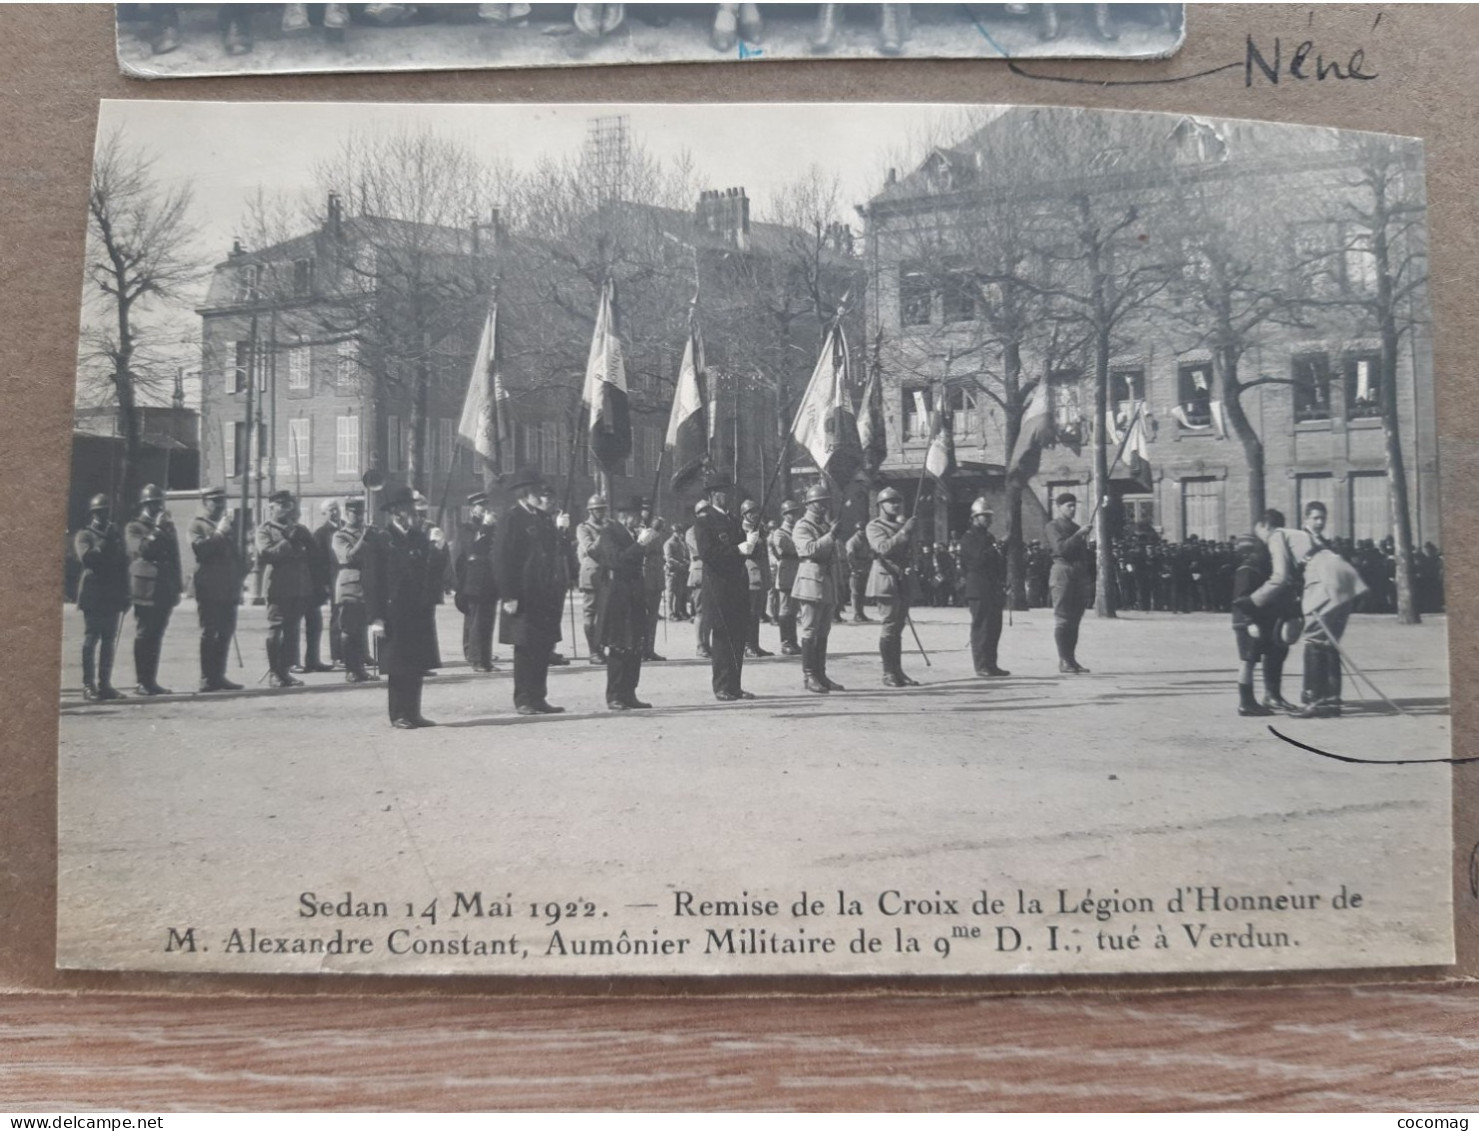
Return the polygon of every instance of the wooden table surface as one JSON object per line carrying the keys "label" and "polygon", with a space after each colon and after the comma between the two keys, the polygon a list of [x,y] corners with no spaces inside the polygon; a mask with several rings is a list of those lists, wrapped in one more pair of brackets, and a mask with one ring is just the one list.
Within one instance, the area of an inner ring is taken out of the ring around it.
{"label": "wooden table surface", "polygon": [[688,1110],[1088,1110],[1464,1111],[1479,1109],[1479,995],[1456,988],[1321,988],[1135,995],[972,998],[559,1000],[314,998],[284,999],[20,996],[0,999],[0,1109],[49,1111],[619,1109]]}

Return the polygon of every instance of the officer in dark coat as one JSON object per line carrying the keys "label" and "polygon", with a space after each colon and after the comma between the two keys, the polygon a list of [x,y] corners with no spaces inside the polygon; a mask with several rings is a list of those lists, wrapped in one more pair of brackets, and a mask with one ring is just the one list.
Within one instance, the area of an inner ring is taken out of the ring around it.
{"label": "officer in dark coat", "polygon": [[552,515],[553,491],[537,468],[527,467],[516,473],[511,488],[518,500],[500,520],[494,540],[493,563],[500,599],[499,640],[514,648],[514,705],[520,715],[563,713],[564,708],[553,706],[547,701],[547,674],[554,645],[561,639],[561,624],[569,578],[564,531],[568,529],[568,515]]}
{"label": "officer in dark coat", "polygon": [[644,571],[651,547],[661,545],[660,532],[640,525],[640,499],[617,504],[616,521],[604,524],[591,553],[605,574],[600,587],[601,601],[597,611],[596,641],[607,653],[606,705],[616,711],[651,707],[635,697],[647,636],[647,594]]}
{"label": "officer in dark coat", "polygon": [[142,489],[140,514],[126,526],[125,535],[129,556],[129,594],[134,607],[136,628],[134,651],[138,694],[149,696],[171,693],[157,683],[157,677],[163,638],[173,611],[182,594],[182,571],[177,534],[165,506],[164,491],[150,483]]}
{"label": "officer in dark coat", "polygon": [[[341,511],[337,501],[331,500],[325,505],[325,521],[312,531],[312,550],[308,561],[314,587],[305,611],[304,627],[305,655],[302,670],[310,672],[322,672],[334,670],[332,666],[321,662],[321,640],[324,628],[323,605],[332,602],[333,598],[336,563],[332,548],[333,536],[341,524]],[[339,641],[335,630],[331,606],[329,625],[330,655],[335,663],[340,659]]]}
{"label": "officer in dark coat", "polygon": [[365,499],[351,496],[345,503],[347,522],[334,533],[333,548],[337,566],[334,598],[340,633],[346,682],[356,683],[379,680],[368,671],[368,630],[381,559],[383,534],[365,522]]}
{"label": "officer in dark coat", "polygon": [[88,700],[112,700],[126,697],[111,685],[115,645],[120,627],[120,618],[129,606],[129,571],[128,556],[121,533],[110,521],[110,505],[107,496],[98,494],[90,501],[90,523],[75,534],[74,549],[82,568],[76,601],[84,616],[83,665],[84,697]]}
{"label": "officer in dark coat", "polygon": [[290,675],[289,666],[297,650],[298,627],[304,618],[307,606],[316,589],[308,561],[314,549],[311,533],[295,521],[296,502],[291,492],[284,489],[269,495],[270,518],[258,527],[255,537],[258,561],[262,569],[262,588],[266,599],[268,630],[266,648],[272,686],[282,688],[301,686],[303,682]]}
{"label": "officer in dark coat", "polygon": [[997,662],[1006,582],[1006,563],[999,544],[990,531],[993,515],[986,500],[978,498],[972,505],[970,526],[960,539],[961,564],[964,575],[964,593],[971,615],[971,648],[975,674],[984,677],[1005,677],[1011,673],[999,667]]}
{"label": "officer in dark coat", "polygon": [[389,718],[395,729],[413,729],[435,725],[420,713],[425,672],[436,666],[435,642],[428,632],[427,605],[438,560],[430,540],[416,522],[415,499],[409,487],[390,488],[385,504],[391,515],[381,543],[379,583],[373,587],[372,632],[381,637],[381,667],[387,678]]}
{"label": "officer in dark coat", "polygon": [[241,690],[241,685],[228,680],[226,673],[232,639],[235,633],[244,571],[234,532],[233,516],[228,509],[225,489],[214,487],[202,491],[203,512],[193,519],[187,533],[195,561],[193,584],[200,628],[200,692]]}
{"label": "officer in dark coat", "polygon": [[1092,564],[1087,543],[1089,529],[1076,524],[1077,498],[1065,491],[1054,499],[1059,515],[1045,526],[1044,534],[1052,559],[1049,585],[1054,615],[1054,636],[1059,658],[1059,671],[1066,674],[1087,673],[1088,669],[1076,661],[1076,649],[1080,624],[1087,606],[1088,594],[1093,581]]}
{"label": "officer in dark coat", "polygon": [[465,658],[475,672],[490,672],[496,670],[492,658],[492,640],[497,610],[498,590],[492,562],[492,554],[495,532],[495,515],[488,509],[486,493],[476,492],[466,498],[470,509],[470,521],[464,524],[460,532],[455,572],[456,576],[455,601],[464,618],[463,648]]}
{"label": "officer in dark coat", "polygon": [[734,484],[721,474],[706,479],[705,490],[708,506],[696,518],[693,530],[697,561],[702,563],[702,615],[709,620],[713,692],[720,702],[755,698],[741,687],[742,668],[750,605],[748,573],[742,548],[760,540],[759,530],[745,534],[728,508]]}

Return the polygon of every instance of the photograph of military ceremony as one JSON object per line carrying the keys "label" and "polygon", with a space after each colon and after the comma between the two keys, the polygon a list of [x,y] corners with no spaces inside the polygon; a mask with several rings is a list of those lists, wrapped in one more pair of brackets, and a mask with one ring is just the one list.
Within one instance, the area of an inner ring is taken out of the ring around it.
{"label": "photograph of military ceremony", "polygon": [[218,104],[103,102],[88,207],[61,623],[58,960],[63,967],[173,971],[646,976],[697,974],[1037,975],[1433,966],[1452,963],[1449,683],[1422,144],[1411,138],[1188,116],[1007,106]]}
{"label": "photograph of military ceremony", "polygon": [[1179,49],[1184,35],[1184,5],[1177,3],[1113,4],[753,4],[534,4],[516,3],[370,4],[117,4],[117,52],[122,72],[140,79],[233,74],[539,67],[677,62],[699,63],[844,58],[1163,58]]}

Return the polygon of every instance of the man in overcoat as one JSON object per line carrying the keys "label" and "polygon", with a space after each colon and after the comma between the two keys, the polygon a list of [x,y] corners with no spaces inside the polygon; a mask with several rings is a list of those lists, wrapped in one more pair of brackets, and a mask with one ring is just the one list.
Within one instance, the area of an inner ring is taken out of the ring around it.
{"label": "man in overcoat", "polygon": [[459,539],[456,572],[455,602],[464,619],[463,645],[465,658],[474,672],[491,672],[495,670],[492,658],[492,640],[497,611],[498,591],[492,563],[492,551],[496,525],[495,516],[488,507],[486,494],[480,491],[469,495],[470,520],[462,526]]}
{"label": "man in overcoat", "polygon": [[1064,491],[1055,498],[1057,516],[1044,527],[1044,538],[1052,559],[1049,587],[1054,615],[1054,637],[1059,657],[1059,672],[1066,674],[1088,673],[1088,669],[1077,662],[1076,653],[1080,625],[1087,606],[1088,594],[1093,578],[1091,560],[1087,543],[1089,528],[1076,524],[1077,497]]}
{"label": "man in overcoat", "polygon": [[970,643],[975,674],[982,677],[1003,677],[1011,674],[998,666],[998,650],[1001,633],[1006,577],[1006,561],[999,544],[989,529],[994,516],[986,500],[978,497],[971,506],[971,524],[960,539],[960,557],[964,580],[964,595],[971,613]]}
{"label": "man in overcoat", "polygon": [[225,492],[222,487],[211,487],[202,492],[202,513],[192,520],[187,533],[195,562],[193,584],[200,629],[200,692],[241,690],[241,685],[229,680],[226,674],[232,639],[235,633],[244,571]]}
{"label": "man in overcoat", "polygon": [[153,483],[142,489],[139,514],[126,527],[125,536],[129,557],[129,595],[134,607],[136,629],[134,651],[138,694],[146,696],[169,694],[157,681],[163,638],[173,610],[182,596],[182,569],[177,534],[165,506],[165,493]]}
{"label": "man in overcoat", "polygon": [[76,601],[84,617],[83,666],[84,698],[90,701],[114,700],[126,697],[113,687],[111,681],[116,641],[120,630],[120,619],[129,606],[129,564],[122,533],[110,521],[110,504],[106,495],[99,494],[90,499],[90,523],[77,532],[74,541],[75,553],[82,567]]}
{"label": "man in overcoat", "polygon": [[381,547],[379,583],[373,589],[372,632],[381,637],[381,667],[387,678],[388,708],[391,725],[397,729],[414,729],[436,725],[421,714],[424,675],[438,664],[434,639],[428,631],[427,606],[433,583],[440,584],[438,559],[428,535],[416,522],[414,494],[407,486],[388,489],[386,503],[390,516]]}
{"label": "man in overcoat", "polygon": [[727,511],[735,484],[723,475],[715,474],[706,479],[705,492],[708,505],[696,518],[692,532],[696,550],[694,562],[702,564],[702,619],[709,622],[713,690],[717,700],[726,701],[755,698],[742,688],[742,669],[749,614],[749,582],[743,547],[752,547],[759,537],[758,530],[745,535],[735,517]]}
{"label": "man in overcoat", "polygon": [[514,705],[520,715],[563,713],[564,708],[551,705],[547,699],[547,677],[551,653],[561,637],[561,623],[568,583],[567,560],[560,523],[568,527],[568,515],[552,516],[553,491],[537,468],[527,466],[516,473],[511,488],[517,499],[498,523],[493,552],[494,569],[500,596],[499,640],[514,648]]}
{"label": "man in overcoat", "polygon": [[600,590],[602,598],[597,617],[596,639],[607,655],[606,703],[611,710],[643,709],[651,706],[635,697],[646,645],[648,591],[643,575],[651,547],[661,545],[661,534],[651,527],[640,526],[640,499],[618,504],[615,521],[604,525],[592,551],[606,575]]}
{"label": "man in overcoat", "polygon": [[278,688],[301,686],[303,682],[290,675],[289,667],[297,650],[298,628],[316,588],[308,565],[314,544],[310,532],[296,521],[296,501],[291,492],[283,489],[269,495],[270,518],[258,527],[255,538],[258,562],[262,569],[262,586],[266,601],[268,630],[266,645],[271,685]]}
{"label": "man in overcoat", "polygon": [[357,683],[379,680],[366,669],[369,655],[368,630],[381,557],[381,533],[365,522],[365,498],[351,497],[345,501],[346,523],[334,534],[333,549],[337,565],[334,599],[338,615],[346,682]]}

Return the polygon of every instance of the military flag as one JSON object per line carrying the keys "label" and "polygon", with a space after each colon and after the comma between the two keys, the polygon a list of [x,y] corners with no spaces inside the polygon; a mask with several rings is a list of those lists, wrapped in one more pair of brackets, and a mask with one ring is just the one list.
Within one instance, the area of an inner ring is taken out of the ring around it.
{"label": "military flag", "polygon": [[848,354],[846,342],[840,326],[834,324],[827,334],[815,368],[801,401],[792,429],[792,438],[809,453],[816,464],[839,488],[847,484],[865,463],[855,411],[847,387]]}
{"label": "military flag", "polygon": [[458,429],[458,437],[465,441],[482,457],[496,468],[501,465],[503,448],[510,438],[511,428],[508,411],[508,397],[502,382],[497,324],[497,302],[495,298],[486,318],[477,349]]}
{"label": "military flag", "polygon": [[1131,477],[1146,491],[1153,490],[1153,476],[1150,462],[1148,429],[1150,424],[1145,403],[1141,402],[1137,406],[1123,442],[1126,463]]}
{"label": "military flag", "polygon": [[1058,438],[1054,423],[1046,380],[1040,380],[1030,392],[1021,418],[1019,434],[1008,461],[1008,475],[1023,483],[1037,473],[1043,450],[1056,444]]}
{"label": "military flag", "polygon": [[925,470],[938,481],[942,482],[957,469],[950,416],[941,406],[944,400],[942,387],[935,411],[931,414],[931,439],[925,458]]}
{"label": "military flag", "polygon": [[695,323],[691,328],[680,367],[665,440],[672,470],[671,485],[674,491],[680,491],[702,472],[709,457],[708,433],[705,424],[705,405],[703,391],[704,358],[702,337]]}
{"label": "military flag", "polygon": [[871,475],[876,475],[888,454],[888,450],[880,368],[876,358],[864,389],[857,419],[860,445],[864,459],[864,468]]}
{"label": "military flag", "polygon": [[618,332],[616,287],[614,280],[608,279],[602,290],[588,362],[582,399],[589,412],[589,448],[595,460],[607,470],[631,454],[632,436],[623,352]]}

